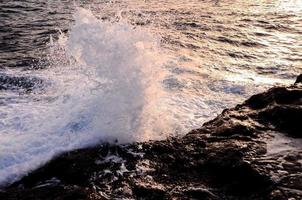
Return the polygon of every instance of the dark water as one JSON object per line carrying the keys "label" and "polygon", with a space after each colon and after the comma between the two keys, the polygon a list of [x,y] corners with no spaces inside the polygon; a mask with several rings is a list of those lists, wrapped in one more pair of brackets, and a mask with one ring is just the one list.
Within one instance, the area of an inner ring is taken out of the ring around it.
{"label": "dark water", "polygon": [[225,108],[236,105],[249,96],[275,85],[292,83],[296,75],[302,72],[302,0],[235,0],[205,1],[196,0],[184,1],[161,0],[89,1],[50,1],[29,0],[25,1],[0,1],[0,178],[0,182],[13,181],[21,175],[47,161],[54,155],[60,152],[93,144],[111,137],[126,142],[140,140],[161,139],[171,135],[183,134],[215,116]]}

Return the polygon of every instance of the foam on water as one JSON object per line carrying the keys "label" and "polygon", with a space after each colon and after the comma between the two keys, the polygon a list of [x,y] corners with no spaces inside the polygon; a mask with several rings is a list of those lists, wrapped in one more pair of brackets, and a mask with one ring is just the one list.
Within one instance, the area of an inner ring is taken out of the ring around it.
{"label": "foam on water", "polygon": [[[43,88],[37,88],[32,93],[19,95],[12,91],[4,94],[5,100],[1,107],[0,126],[0,183],[5,184],[16,180],[21,176],[44,163],[56,154],[61,152],[94,144],[101,141],[113,142],[117,139],[121,143],[156,138],[156,134],[164,132],[169,123],[167,118],[164,124],[156,124],[161,113],[145,116],[149,109],[155,109],[162,95],[154,89],[158,83],[157,78],[161,76],[156,73],[161,64],[161,59],[159,59],[156,40],[144,30],[130,26],[122,20],[115,24],[98,21],[89,10],[79,8],[75,15],[75,24],[67,35],[62,34],[57,42],[52,40],[48,60],[50,64],[46,69],[27,72],[20,72],[14,71],[14,74],[35,76],[44,81]],[[144,130],[152,125],[156,130],[148,129],[148,133]],[[10,100],[14,95],[18,102]]]}

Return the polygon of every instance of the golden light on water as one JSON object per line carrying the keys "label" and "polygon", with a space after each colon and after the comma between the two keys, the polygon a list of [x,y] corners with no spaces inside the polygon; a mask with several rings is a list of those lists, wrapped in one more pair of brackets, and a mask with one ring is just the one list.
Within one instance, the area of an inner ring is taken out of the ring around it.
{"label": "golden light on water", "polygon": [[296,11],[294,12],[301,11],[302,11],[302,0],[280,0],[279,3],[278,5],[277,3],[278,9],[278,10],[291,11]]}
{"label": "golden light on water", "polygon": [[252,82],[257,85],[264,85],[262,84],[273,85],[282,84],[287,85],[291,84],[292,81],[284,79],[276,78],[277,77],[260,76],[257,74],[246,71],[247,72],[244,72],[236,74],[230,74],[225,76],[227,80],[235,82]]}

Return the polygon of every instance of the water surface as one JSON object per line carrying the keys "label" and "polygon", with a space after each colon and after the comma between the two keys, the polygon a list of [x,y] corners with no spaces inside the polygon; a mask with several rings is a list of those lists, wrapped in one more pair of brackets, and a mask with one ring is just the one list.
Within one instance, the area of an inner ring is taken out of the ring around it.
{"label": "water surface", "polygon": [[56,0],[50,1],[27,0],[0,2],[0,182],[5,183],[13,181],[52,158],[57,153],[94,144],[103,141],[117,141],[121,142],[144,141],[152,139],[163,139],[171,135],[182,135],[214,117],[224,109],[235,105],[251,95],[263,91],[272,86],[292,83],[295,78],[302,70],[302,2],[298,0],[226,0],[214,1],[186,0],[176,1],[168,0],[80,1]]}

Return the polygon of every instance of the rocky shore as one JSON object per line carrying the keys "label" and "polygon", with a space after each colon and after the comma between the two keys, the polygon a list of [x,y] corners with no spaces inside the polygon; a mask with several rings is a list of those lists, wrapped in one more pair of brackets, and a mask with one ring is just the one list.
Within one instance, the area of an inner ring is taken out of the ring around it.
{"label": "rocky shore", "polygon": [[200,129],[194,130],[183,137],[177,138],[169,138],[163,141],[155,141],[125,145],[112,145],[104,144],[91,148],[77,150],[60,155],[41,168],[34,171],[17,182],[0,191],[0,200],[40,200],[119,199],[201,199],[209,200],[228,199],[245,199],[298,200],[302,198],[302,73],[294,85],[286,87],[275,87],[263,93],[253,96],[242,104],[230,109],[224,110],[219,116],[203,125]]}

